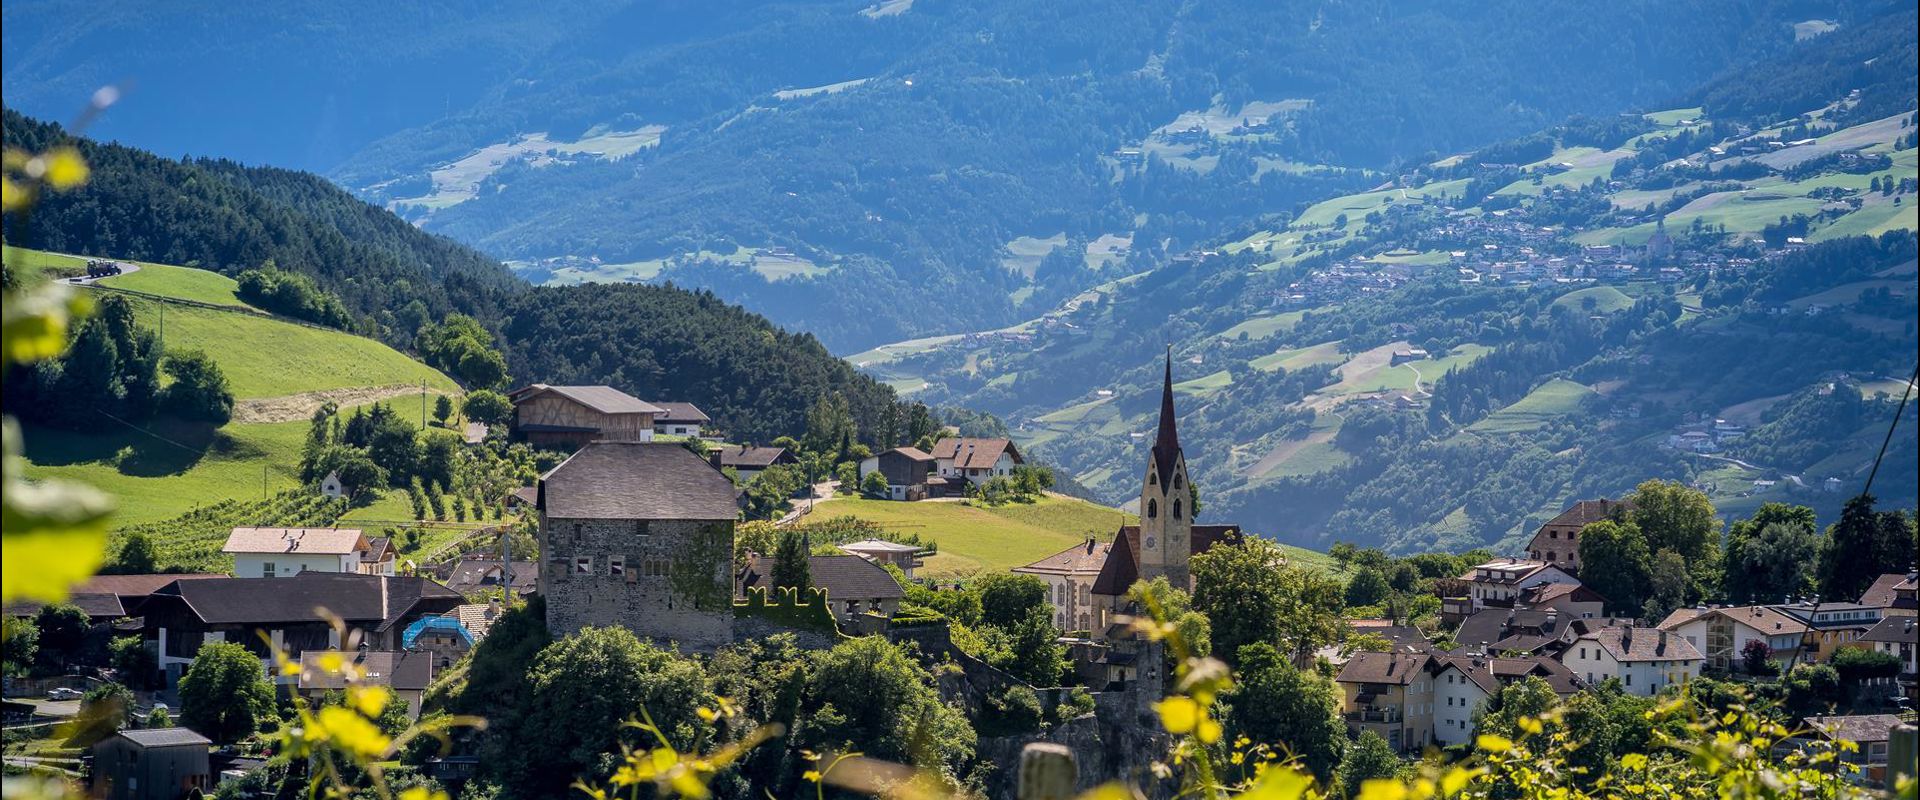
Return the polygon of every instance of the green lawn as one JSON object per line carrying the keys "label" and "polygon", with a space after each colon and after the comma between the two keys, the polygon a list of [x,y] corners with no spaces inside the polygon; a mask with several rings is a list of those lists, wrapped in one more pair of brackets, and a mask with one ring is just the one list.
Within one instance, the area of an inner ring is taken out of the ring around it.
{"label": "green lawn", "polygon": [[1220,338],[1229,339],[1236,339],[1243,333],[1250,339],[1264,339],[1276,333],[1290,330],[1304,315],[1304,311],[1292,311],[1277,314],[1254,317],[1233,326],[1220,334]]}
{"label": "green lawn", "polygon": [[1230,373],[1226,370],[1220,370],[1201,377],[1176,383],[1174,387],[1177,392],[1192,394],[1206,394],[1231,385],[1233,381]]}
{"label": "green lawn", "polygon": [[1487,433],[1516,433],[1537,430],[1553,418],[1574,412],[1586,398],[1595,394],[1589,387],[1572,381],[1555,379],[1536,388],[1520,400],[1494,413],[1470,426],[1469,430]]}
{"label": "green lawn", "polygon": [[1554,307],[1585,308],[1585,301],[1590,297],[1594,302],[1593,310],[1600,313],[1609,313],[1631,307],[1633,299],[1613,286],[1596,286],[1573,291],[1561,296],[1553,302]]}
{"label": "green lawn", "polygon": [[1089,536],[1109,541],[1119,526],[1131,518],[1122,512],[1076,499],[1049,496],[1028,504],[1008,504],[997,508],[943,501],[903,502],[861,499],[835,499],[819,504],[813,513],[817,519],[850,515],[875,522],[892,531],[913,534],[938,544],[939,554],[930,558],[917,575],[946,579],[966,577],[983,572],[1003,572],[1064,550]]}
{"label": "green lawn", "polygon": [[213,271],[154,264],[141,264],[138,271],[103,279],[99,283],[106,286],[219,305],[246,306],[237,296],[237,282],[233,279]]}
{"label": "green lawn", "polygon": [[1347,357],[1340,353],[1338,340],[1319,344],[1304,348],[1282,350],[1250,361],[1249,365],[1259,369],[1271,371],[1276,368],[1294,370],[1317,364],[1337,364],[1345,361]]}
{"label": "green lawn", "polygon": [[136,298],[133,303],[139,324],[160,330],[166,351],[197,349],[207,352],[223,370],[237,398],[266,398],[319,390],[421,383],[449,392],[459,390],[455,383],[441,373],[377,341],[340,331],[300,325],[249,314],[170,304]]}
{"label": "green lawn", "polygon": [[4,260],[8,269],[13,270],[23,285],[44,279],[55,279],[84,273],[88,258],[22,248],[6,247],[4,253]]}

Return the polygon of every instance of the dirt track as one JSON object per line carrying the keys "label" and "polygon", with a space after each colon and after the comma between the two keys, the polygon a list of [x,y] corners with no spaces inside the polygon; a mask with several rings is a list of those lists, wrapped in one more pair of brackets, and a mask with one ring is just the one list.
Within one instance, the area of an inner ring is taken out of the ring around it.
{"label": "dirt track", "polygon": [[[355,387],[315,391],[277,397],[238,400],[235,405],[233,421],[241,423],[274,423],[309,419],[325,402],[332,401],[342,409],[420,392],[419,385],[396,384],[376,387]],[[444,394],[440,389],[428,389],[431,394]]]}

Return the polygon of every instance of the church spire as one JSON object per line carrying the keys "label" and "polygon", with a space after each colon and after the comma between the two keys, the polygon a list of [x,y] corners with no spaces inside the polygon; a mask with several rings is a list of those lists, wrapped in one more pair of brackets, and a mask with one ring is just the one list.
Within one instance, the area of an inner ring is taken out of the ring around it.
{"label": "church spire", "polygon": [[1161,480],[1169,480],[1180,450],[1176,427],[1173,384],[1171,376],[1171,346],[1167,352],[1157,436],[1151,451]]}

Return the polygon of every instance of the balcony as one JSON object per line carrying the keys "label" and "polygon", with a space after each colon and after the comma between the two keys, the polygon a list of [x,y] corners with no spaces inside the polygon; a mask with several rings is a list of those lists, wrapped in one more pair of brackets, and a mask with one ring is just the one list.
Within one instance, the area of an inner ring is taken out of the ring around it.
{"label": "balcony", "polygon": [[1397,724],[1401,722],[1401,714],[1399,709],[1390,707],[1374,709],[1362,709],[1347,712],[1343,715],[1347,722],[1363,724]]}

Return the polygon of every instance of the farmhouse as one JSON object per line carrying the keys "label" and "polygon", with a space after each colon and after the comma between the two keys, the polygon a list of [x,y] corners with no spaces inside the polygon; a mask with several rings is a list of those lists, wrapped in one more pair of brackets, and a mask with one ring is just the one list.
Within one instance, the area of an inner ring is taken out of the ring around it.
{"label": "farmhouse", "polygon": [[664,409],[608,386],[557,386],[534,384],[511,392],[508,397],[514,403],[514,414],[509,433],[511,439],[537,445],[576,448],[593,441],[648,442],[652,440],[655,418],[666,413]]}
{"label": "farmhouse", "polygon": [[359,529],[238,527],[233,529],[222,550],[234,558],[234,575],[241,577],[286,577],[306,572],[363,573],[363,562],[371,570],[391,565],[391,548],[383,546],[381,556],[374,556],[372,544]]}
{"label": "farmhouse", "polygon": [[1014,467],[1024,463],[1024,459],[1012,441],[1006,438],[972,438],[948,437],[937,441],[931,454],[935,461],[938,475],[953,482],[963,479],[977,486],[982,485],[992,478],[1011,474]]}
{"label": "farmhouse", "polygon": [[704,427],[711,419],[693,403],[677,402],[656,402],[651,404],[659,408],[663,411],[655,415],[653,421],[653,432],[658,435],[670,435],[693,438],[700,438]]}
{"label": "farmhouse", "polygon": [[1497,559],[1476,566],[1456,579],[1466,587],[1466,597],[1474,611],[1489,607],[1511,607],[1529,589],[1547,583],[1579,584],[1579,580],[1553,564],[1542,561],[1515,559]]}
{"label": "farmhouse", "polygon": [[169,687],[175,684],[205,643],[215,641],[237,642],[261,657],[270,675],[278,673],[272,662],[275,650],[295,659],[308,650],[346,647],[342,634],[330,624],[336,618],[345,624],[348,638],[356,636],[371,649],[399,649],[403,628],[420,617],[446,613],[465,601],[458,594],[426,578],[305,572],[281,579],[231,578],[175,581],[140,601],[130,612],[142,618],[143,636],[157,645],[158,663]]}
{"label": "farmhouse", "polygon": [[357,672],[357,685],[386,687],[407,703],[409,717],[418,717],[421,700],[435,673],[435,657],[433,653],[383,650],[340,651],[336,650],[317,650],[303,653],[299,661],[301,667],[297,687],[298,692],[316,704],[328,693],[345,689],[348,681],[342,671],[325,669],[321,665],[328,661],[352,667]]}
{"label": "farmhouse", "polygon": [[1630,504],[1603,498],[1595,500],[1580,500],[1540,527],[1527,546],[1528,559],[1546,562],[1576,575],[1579,568],[1578,534],[1586,525],[1631,510]]}
{"label": "farmhouse", "polygon": [[782,447],[722,445],[708,453],[716,468],[733,468],[742,482],[748,481],[769,467],[781,465],[791,466],[799,462],[794,454]]}
{"label": "farmhouse", "polygon": [[711,650],[732,640],[733,536],[738,510],[736,488],[718,469],[677,443],[592,442],[543,476],[536,487],[540,546],[539,592],[547,601],[547,626],[558,636],[589,626],[624,626],[643,638],[675,642],[688,649]]}
{"label": "farmhouse", "polygon": [[928,498],[931,485],[945,486],[945,480],[934,475],[935,461],[934,457],[914,447],[897,447],[865,459],[860,463],[859,472],[863,482],[868,475],[878,473],[885,479],[888,489],[887,497],[892,500],[915,501]]}

